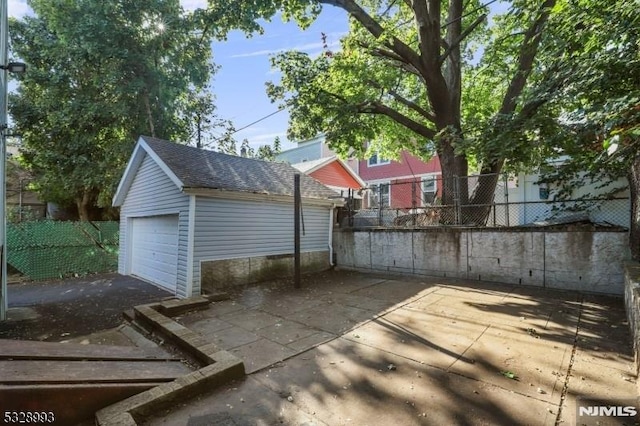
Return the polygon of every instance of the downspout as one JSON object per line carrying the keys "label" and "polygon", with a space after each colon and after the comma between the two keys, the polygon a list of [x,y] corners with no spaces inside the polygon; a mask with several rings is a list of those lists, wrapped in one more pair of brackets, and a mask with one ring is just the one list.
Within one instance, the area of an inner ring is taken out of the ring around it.
{"label": "downspout", "polygon": [[332,236],[333,232],[333,225],[335,204],[332,204],[330,209],[329,212],[330,217],[329,224],[328,247],[329,249],[329,263],[331,267],[335,266],[333,260],[333,240]]}

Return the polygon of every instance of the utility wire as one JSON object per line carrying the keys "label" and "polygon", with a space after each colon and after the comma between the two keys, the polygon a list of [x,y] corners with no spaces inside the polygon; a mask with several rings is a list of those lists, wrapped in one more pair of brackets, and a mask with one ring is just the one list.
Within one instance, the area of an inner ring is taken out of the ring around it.
{"label": "utility wire", "polygon": [[461,16],[446,23],[441,25],[441,28],[444,28],[453,23],[464,18],[465,17],[470,15],[476,12],[477,11],[487,7],[499,0],[492,0],[484,4],[482,4],[478,7],[466,13],[461,15]]}
{"label": "utility wire", "polygon": [[[283,106],[277,110],[250,123],[228,134],[218,138],[213,141],[213,143],[217,142],[225,138],[248,128],[284,110],[286,108]],[[443,28],[458,20],[470,15],[479,10],[487,7],[499,0],[490,0],[490,1],[467,13],[460,16],[460,17],[446,23],[441,26]]]}
{"label": "utility wire", "polygon": [[211,143],[213,143],[217,142],[227,137],[239,132],[252,126],[284,110],[285,110],[285,106],[281,107],[277,110],[250,123],[238,129],[237,129],[230,133],[216,139]]}

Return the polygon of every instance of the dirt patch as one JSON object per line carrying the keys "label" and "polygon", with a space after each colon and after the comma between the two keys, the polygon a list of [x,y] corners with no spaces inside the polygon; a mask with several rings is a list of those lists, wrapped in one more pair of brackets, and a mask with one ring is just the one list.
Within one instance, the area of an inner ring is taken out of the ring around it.
{"label": "dirt patch", "polygon": [[[48,341],[62,341],[116,327],[122,323],[122,313],[136,305],[158,301],[171,296],[167,291],[131,277],[114,274],[92,276],[91,278],[73,279],[58,281],[22,283],[8,286],[9,312],[9,321],[0,321],[0,338]],[[18,312],[26,309],[33,315],[12,315],[14,309]]]}

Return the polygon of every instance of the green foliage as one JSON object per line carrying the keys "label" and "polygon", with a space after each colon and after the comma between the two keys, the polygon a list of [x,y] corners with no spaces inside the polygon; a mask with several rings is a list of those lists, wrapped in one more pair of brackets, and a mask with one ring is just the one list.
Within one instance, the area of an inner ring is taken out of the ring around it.
{"label": "green foliage", "polygon": [[269,145],[267,144],[259,146],[255,154],[255,158],[267,161],[275,161],[276,157],[281,151],[281,145],[280,138],[276,136],[274,140],[273,145]]}
{"label": "green foliage", "polygon": [[571,189],[588,181],[596,182],[605,187],[611,182],[628,175],[640,148],[640,17],[633,2],[596,0],[565,0],[557,3],[551,27],[553,43],[549,43],[544,53],[548,68],[560,71],[546,74],[539,87],[552,86],[558,89],[551,93],[532,92],[532,96],[549,95],[548,107],[539,112],[537,120],[546,124],[546,136],[543,144],[554,151],[548,157],[564,155],[563,167],[546,168],[545,181],[557,184],[557,196],[565,196]]}
{"label": "green foliage", "polygon": [[80,210],[94,204],[107,207],[135,141],[141,133],[176,140],[186,140],[193,132],[193,120],[190,112],[203,98],[199,95],[205,88],[214,69],[211,65],[210,31],[200,29],[203,13],[185,14],[177,0],[123,0],[104,2],[85,0],[33,0],[29,3],[36,15],[10,21],[13,55],[29,64],[29,72],[21,76],[17,93],[10,97],[10,111],[18,133],[22,135],[24,151],[21,159],[35,177],[34,187],[44,199],[61,204],[77,204]]}
{"label": "green foliage", "polygon": [[[447,7],[456,1],[443,2],[441,16],[428,18],[439,20],[441,45],[446,45],[451,27],[460,21],[460,58],[454,61],[455,49],[448,51],[443,46],[432,52],[426,51],[419,42],[420,36],[416,22],[425,17],[407,2],[368,1],[345,1],[349,5],[359,5],[382,29],[382,34],[376,36],[353,11],[349,34],[342,38],[340,51],[325,50],[324,54],[314,58],[302,52],[284,52],[272,58],[272,65],[282,73],[280,81],[267,84],[267,92],[273,101],[286,105],[291,113],[289,138],[304,139],[324,131],[331,146],[341,154],[354,153],[362,157],[378,151],[388,158],[396,158],[403,149],[428,160],[435,154],[446,155],[443,146],[452,145],[456,153],[474,164],[501,163],[505,158],[517,166],[530,161],[533,155],[529,145],[530,138],[522,135],[523,122],[532,118],[527,114],[519,115],[527,103],[535,104],[524,89],[509,94],[516,97],[517,107],[500,112],[512,81],[519,74],[525,74],[536,84],[539,80],[540,68],[536,62],[530,70],[520,64],[520,57],[532,50],[537,39],[526,38],[525,33],[546,10],[536,1],[515,1],[507,13],[494,17],[494,25],[490,27],[482,16],[488,11],[475,1],[465,2],[463,16],[449,16]],[[422,61],[417,65],[402,57],[397,46],[398,41],[414,52]],[[462,77],[460,89],[448,84],[449,79],[454,79],[458,69]],[[438,69],[419,69],[420,63],[439,62]],[[447,92],[446,106],[437,97]]]}

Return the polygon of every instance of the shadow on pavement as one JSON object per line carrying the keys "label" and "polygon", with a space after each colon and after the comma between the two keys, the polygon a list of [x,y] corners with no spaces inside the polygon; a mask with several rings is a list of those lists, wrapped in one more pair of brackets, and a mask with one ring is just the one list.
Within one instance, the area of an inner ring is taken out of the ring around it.
{"label": "shadow on pavement", "polygon": [[[240,289],[231,301],[214,305],[208,310],[178,320],[219,346],[243,358],[253,374],[148,420],[150,425],[187,424],[193,426],[209,424],[239,425],[276,424],[342,425],[347,424],[452,424],[463,425],[490,424],[572,424],[577,395],[627,395],[635,390],[635,380],[627,370],[633,362],[621,299],[544,290],[520,286],[434,278],[421,281],[334,271],[306,278],[302,289],[293,290],[290,282]],[[587,373],[601,369],[602,362],[609,362],[610,371],[606,378]]]}

